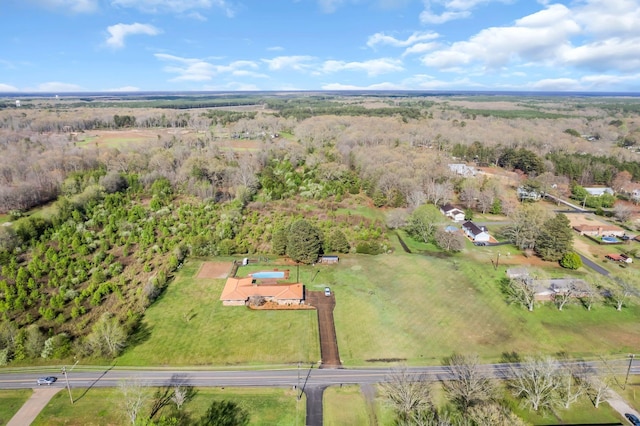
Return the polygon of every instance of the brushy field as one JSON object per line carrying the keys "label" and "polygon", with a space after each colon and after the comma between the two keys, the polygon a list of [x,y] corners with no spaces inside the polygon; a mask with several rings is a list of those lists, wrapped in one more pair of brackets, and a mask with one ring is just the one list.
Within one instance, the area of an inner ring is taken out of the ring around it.
{"label": "brushy field", "polygon": [[182,366],[189,365],[193,366],[266,365],[293,364],[299,362],[317,362],[320,358],[316,310],[253,311],[243,307],[225,307],[219,299],[225,279],[199,279],[195,277],[202,261],[190,260],[184,266],[162,296],[147,310],[141,331],[133,337],[134,342],[117,360],[118,365]]}
{"label": "brushy field", "polygon": [[[199,388],[194,399],[185,406],[184,410],[188,412],[193,420],[198,420],[206,411],[213,400],[229,400],[235,402],[250,413],[250,425],[304,425],[306,407],[304,398],[297,400],[295,391],[275,388]],[[53,426],[57,425],[78,426],[121,425],[129,423],[122,406],[122,394],[118,388],[95,388],[89,391],[71,405],[66,392],[59,392],[44,409],[32,425]],[[141,413],[149,413],[148,403]],[[84,389],[74,389],[75,392],[84,392]],[[165,411],[160,411],[158,418],[162,415]]]}
{"label": "brushy field", "polygon": [[21,408],[25,401],[29,399],[33,392],[31,389],[22,389],[18,390],[0,390],[0,424],[5,425],[17,412]]}

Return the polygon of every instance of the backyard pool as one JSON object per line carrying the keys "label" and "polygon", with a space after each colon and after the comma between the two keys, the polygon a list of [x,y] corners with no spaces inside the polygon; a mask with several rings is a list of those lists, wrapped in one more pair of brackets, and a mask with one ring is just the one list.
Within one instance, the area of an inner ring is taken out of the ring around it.
{"label": "backyard pool", "polygon": [[622,241],[616,237],[612,236],[605,236],[601,238],[602,242],[607,243],[617,243]]}
{"label": "backyard pool", "polygon": [[248,275],[256,279],[281,279],[285,278],[285,271],[260,271],[262,272],[256,272]]}

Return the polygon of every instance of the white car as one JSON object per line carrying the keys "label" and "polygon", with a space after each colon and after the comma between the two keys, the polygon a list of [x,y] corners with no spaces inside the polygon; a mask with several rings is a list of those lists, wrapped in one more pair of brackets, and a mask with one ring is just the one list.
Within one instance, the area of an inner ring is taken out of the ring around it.
{"label": "white car", "polygon": [[47,376],[49,377],[41,377],[37,379],[37,383],[39,386],[42,385],[50,385],[57,381],[57,378],[52,376]]}
{"label": "white car", "polygon": [[324,292],[325,296],[331,296],[331,292],[330,287],[325,287]]}

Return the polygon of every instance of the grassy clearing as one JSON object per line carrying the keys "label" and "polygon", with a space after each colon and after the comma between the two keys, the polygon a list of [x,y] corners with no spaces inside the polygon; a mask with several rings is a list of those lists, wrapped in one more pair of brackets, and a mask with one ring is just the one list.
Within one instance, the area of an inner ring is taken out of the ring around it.
{"label": "grassy clearing", "polygon": [[[196,420],[204,414],[212,400],[232,400],[248,411],[250,415],[250,425],[303,425],[305,420],[305,399],[297,401],[295,391],[273,388],[202,388],[197,390],[196,397],[183,408],[190,414],[192,419]],[[94,388],[76,400],[74,404],[70,404],[66,392],[61,392],[56,395],[40,414],[33,425],[38,426],[60,425],[75,426],[111,425],[128,423],[121,405],[122,396],[118,388]],[[82,394],[86,389],[74,389],[77,393]],[[142,411],[148,413],[149,407]]]}
{"label": "grassy clearing", "polygon": [[402,360],[410,363],[435,364],[452,352],[475,353],[488,360],[498,360],[505,351],[527,354],[567,352],[575,356],[593,357],[599,354],[625,354],[640,345],[640,310],[635,305],[620,312],[608,306],[597,306],[590,312],[577,305],[567,306],[562,313],[550,304],[540,305],[531,313],[516,305],[508,305],[497,283],[504,275],[504,268],[494,270],[490,262],[481,263],[469,260],[463,255],[447,258],[425,255],[410,255],[397,251],[391,255],[369,256],[343,256],[339,266],[322,266],[313,284],[302,278],[308,287],[322,287],[328,283],[336,293],[337,305],[334,313],[341,359],[348,364],[364,365],[369,360]]}
{"label": "grassy clearing", "polygon": [[127,349],[117,361],[119,365],[170,365],[174,366],[189,365],[223,366],[240,364],[253,365],[293,364],[299,362],[317,362],[320,358],[316,310],[253,311],[243,307],[226,307],[218,300],[226,280],[220,279],[195,279],[201,261],[188,261],[163,295],[146,312],[142,330],[133,339],[141,342]]}
{"label": "grassy clearing", "polygon": [[623,390],[617,387],[613,389],[617,393],[628,403],[636,410],[640,410],[640,378],[634,377],[636,376],[631,376],[627,384]]}
{"label": "grassy clearing", "polygon": [[324,425],[330,426],[375,424],[384,425],[389,425],[393,424],[393,412],[384,402],[380,397],[374,395],[372,400],[368,401],[361,390],[360,386],[352,385],[340,387],[334,386],[326,389],[323,396],[323,417]]}
{"label": "grassy clearing", "polygon": [[32,395],[33,391],[29,389],[21,389],[19,390],[0,390],[0,424],[5,425],[17,412],[30,397]]}

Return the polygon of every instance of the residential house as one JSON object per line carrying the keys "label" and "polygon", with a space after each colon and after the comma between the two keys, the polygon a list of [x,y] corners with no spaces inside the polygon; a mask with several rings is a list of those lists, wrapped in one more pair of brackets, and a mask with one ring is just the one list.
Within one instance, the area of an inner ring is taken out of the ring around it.
{"label": "residential house", "polygon": [[574,297],[579,297],[583,294],[583,289],[587,287],[587,283],[580,279],[566,278],[554,278],[556,279],[533,280],[533,285],[535,289],[535,300],[540,301],[552,301],[556,295],[566,295],[569,291],[573,291]]}
{"label": "residential house", "polygon": [[281,305],[298,305],[304,303],[304,287],[303,283],[263,285],[258,284],[256,280],[251,277],[247,277],[241,278],[234,277],[228,278],[220,298],[224,306],[245,306],[251,297],[262,297],[267,301],[271,301]]}
{"label": "residential house", "polygon": [[450,204],[446,204],[440,208],[441,213],[452,220],[456,222],[463,222],[465,219],[465,212],[462,210]]}
{"label": "residential house", "polygon": [[608,254],[604,256],[606,258],[613,261],[625,263],[632,263],[633,259],[624,254]]}
{"label": "residential house", "polygon": [[590,196],[601,196],[605,194],[615,195],[614,194],[614,192],[612,188],[606,187],[586,187],[584,188]]}
{"label": "residential house", "polygon": [[580,224],[572,227],[573,229],[581,235],[594,236],[616,236],[620,237],[624,235],[626,231],[624,229],[614,225],[606,224],[602,223],[597,225]]}
{"label": "residential house", "polygon": [[541,199],[542,195],[542,194],[534,189],[521,186],[517,188],[517,194],[520,201],[529,200],[533,201],[537,201]]}
{"label": "residential house", "polygon": [[471,221],[467,221],[461,226],[464,232],[472,241],[477,242],[489,242],[491,237],[486,227],[484,226],[479,226],[475,224]]}
{"label": "residential house", "polygon": [[462,163],[459,163],[455,164],[448,164],[450,170],[458,175],[466,177],[471,177],[476,176],[477,172],[475,168]]}

